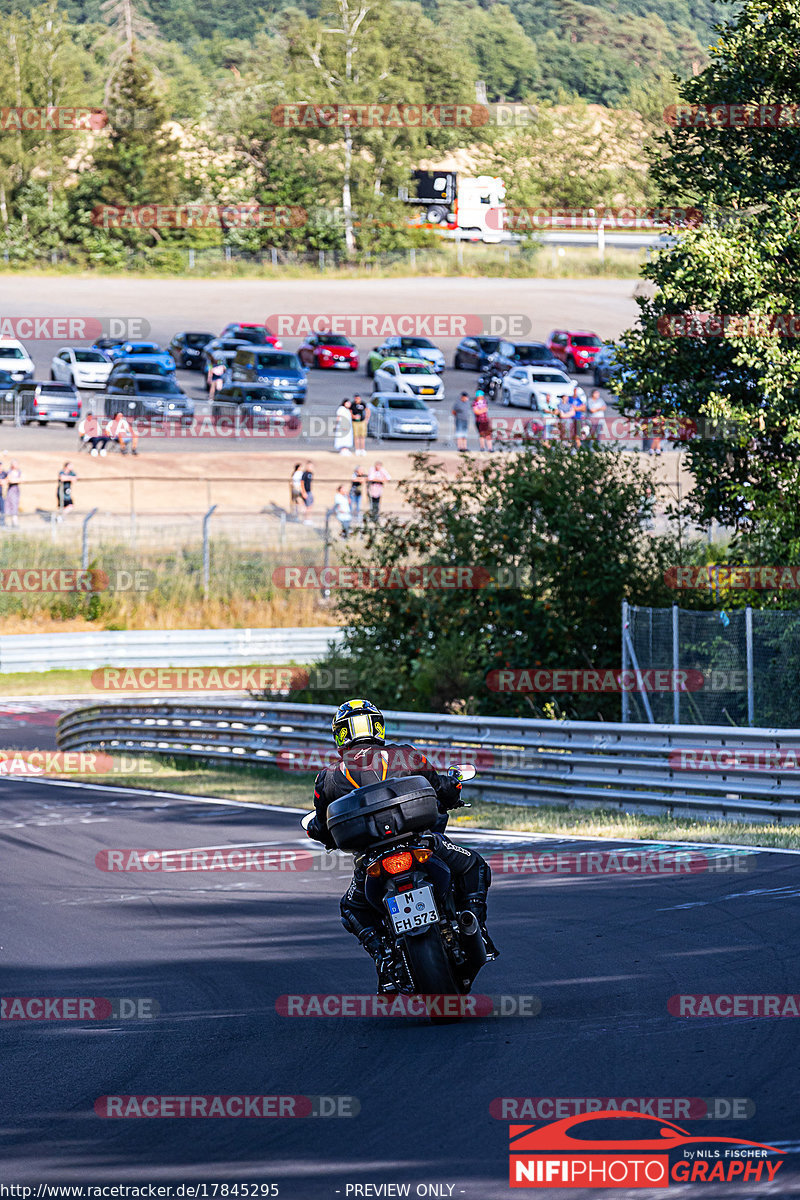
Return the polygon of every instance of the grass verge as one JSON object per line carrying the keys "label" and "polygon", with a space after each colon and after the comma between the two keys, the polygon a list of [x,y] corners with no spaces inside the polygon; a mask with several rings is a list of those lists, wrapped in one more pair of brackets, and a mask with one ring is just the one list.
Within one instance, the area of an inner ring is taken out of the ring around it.
{"label": "grass verge", "polygon": [[[472,807],[451,817],[450,831],[475,827],[535,833],[558,837],[580,836],[658,841],[719,843],[790,849],[800,849],[800,825],[761,824],[711,820],[706,822],[687,817],[652,816],[599,809],[573,810],[563,807],[522,807],[485,802],[467,797]],[[311,807],[314,773],[291,774],[272,768],[260,768],[247,765],[205,767],[175,759],[141,758],[136,769],[105,775],[72,775],[68,778],[135,788],[152,788],[162,791],[291,807]]]}

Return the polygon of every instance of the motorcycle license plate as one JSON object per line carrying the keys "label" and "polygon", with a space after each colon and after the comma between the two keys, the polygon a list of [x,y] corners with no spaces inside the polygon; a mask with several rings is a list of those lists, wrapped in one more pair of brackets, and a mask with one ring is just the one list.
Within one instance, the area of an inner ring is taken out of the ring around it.
{"label": "motorcycle license plate", "polygon": [[439,921],[432,888],[426,885],[396,896],[387,897],[386,902],[394,928],[396,933],[404,933]]}

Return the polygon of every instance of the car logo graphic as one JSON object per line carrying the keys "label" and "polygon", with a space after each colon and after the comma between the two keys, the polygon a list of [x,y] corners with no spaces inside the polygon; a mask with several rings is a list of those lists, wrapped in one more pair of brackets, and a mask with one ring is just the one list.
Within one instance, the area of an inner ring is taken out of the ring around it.
{"label": "car logo graphic", "polygon": [[[675,1183],[746,1182],[752,1184],[771,1181],[784,1162],[782,1157],[773,1162],[770,1156],[783,1154],[778,1148],[764,1143],[713,1135],[696,1136],[672,1122],[642,1113],[615,1109],[576,1115],[538,1127],[518,1124],[509,1126],[510,1150],[510,1187],[656,1188]],[[609,1133],[609,1122],[635,1122],[634,1128],[619,1127],[619,1133]]]}

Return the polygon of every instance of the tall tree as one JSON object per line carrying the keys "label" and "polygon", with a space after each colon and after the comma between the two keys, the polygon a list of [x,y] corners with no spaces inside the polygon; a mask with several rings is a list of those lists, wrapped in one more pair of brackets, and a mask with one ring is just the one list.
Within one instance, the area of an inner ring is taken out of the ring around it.
{"label": "tall tree", "polygon": [[640,300],[640,325],[624,335],[621,353],[623,400],[651,412],[657,406],[695,420],[722,422],[691,441],[686,454],[697,483],[690,499],[701,522],[714,518],[748,531],[772,532],[776,554],[800,549],[800,343],[797,336],[780,336],[781,326],[767,320],[708,324],[707,315],[757,317],[800,313],[800,130],[796,125],[723,127],[703,116],[705,106],[718,104],[797,106],[800,101],[800,0],[746,0],[736,18],[721,29],[708,67],[679,88],[688,115],[664,135],[652,168],[663,205],[696,207],[702,215],[700,223],[679,233],[674,246],[656,257],[643,273],[653,283],[652,296]]}

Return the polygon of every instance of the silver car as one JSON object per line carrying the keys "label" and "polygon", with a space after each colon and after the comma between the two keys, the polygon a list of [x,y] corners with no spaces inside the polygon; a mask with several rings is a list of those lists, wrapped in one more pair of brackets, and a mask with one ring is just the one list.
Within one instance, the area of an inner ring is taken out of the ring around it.
{"label": "silver car", "polygon": [[377,438],[425,439],[433,442],[438,436],[438,422],[436,416],[419,397],[394,393],[375,393],[367,399],[370,415],[367,429],[368,435]]}

